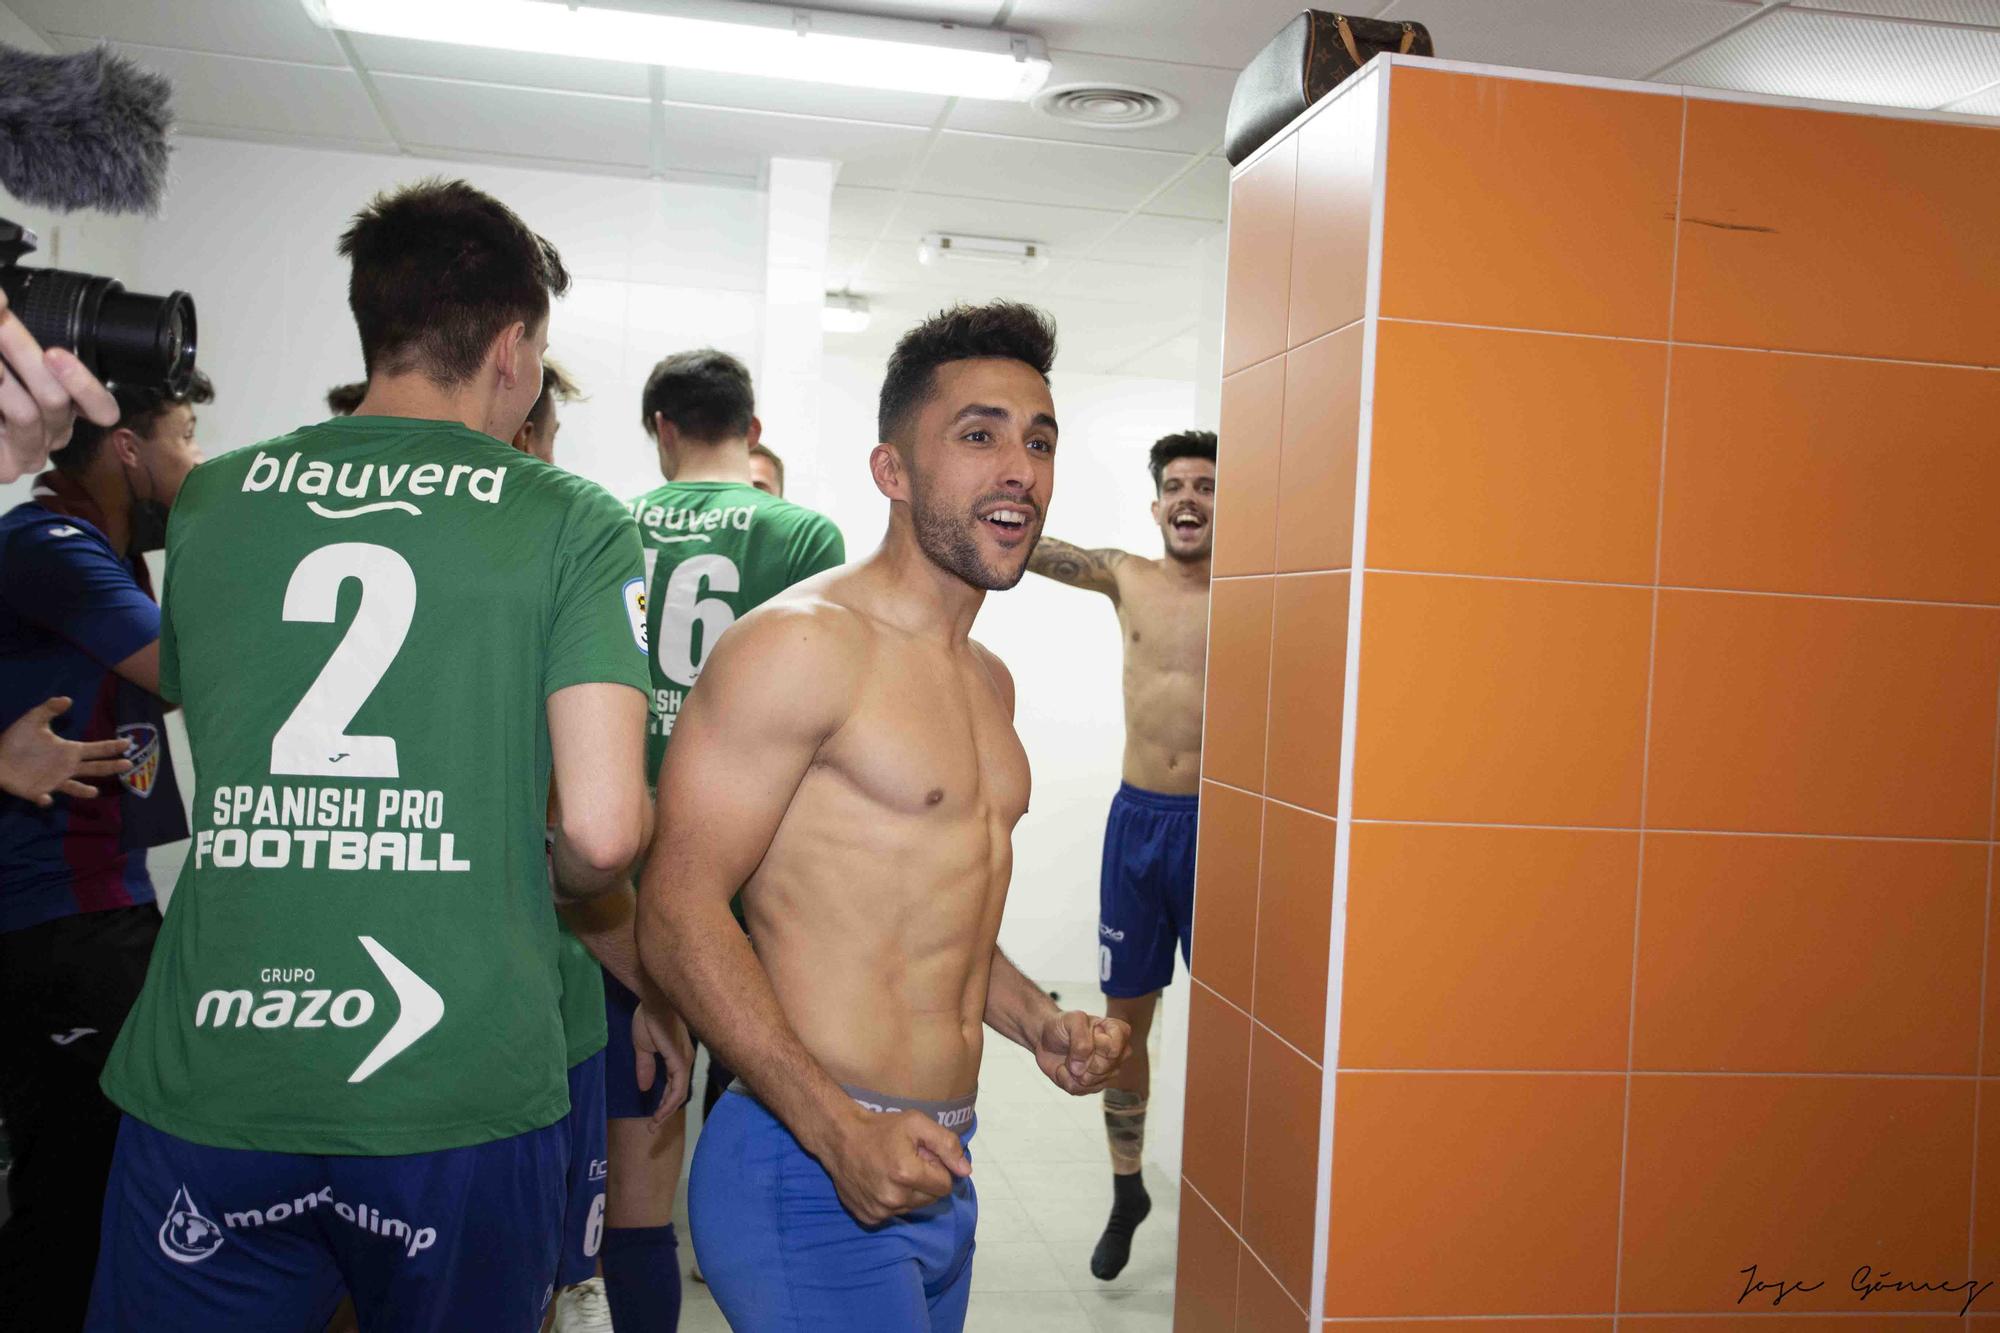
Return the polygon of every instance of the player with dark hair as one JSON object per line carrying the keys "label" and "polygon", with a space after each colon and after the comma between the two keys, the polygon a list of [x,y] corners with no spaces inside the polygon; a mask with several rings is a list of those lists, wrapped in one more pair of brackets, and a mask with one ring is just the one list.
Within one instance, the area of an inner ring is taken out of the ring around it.
{"label": "player with dark hair", "polygon": [[[1030,767],[1012,726],[1013,684],[1003,664],[967,635],[985,595],[1021,579],[1052,491],[1057,428],[1048,384],[1055,330],[1038,310],[1007,304],[950,309],[906,334],[888,364],[870,470],[891,505],[887,537],[871,557],[811,579],[740,620],[714,649],[678,720],[659,783],[659,828],[640,891],[644,963],[739,1078],[703,1127],[689,1195],[696,1252],[720,1307],[737,1333],[947,1333],[965,1322],[977,1211],[969,1152],[984,1024],[1026,1047],[1056,1085],[1078,1095],[1098,1091],[1124,1056],[1125,1024],[1060,1010],[995,945],[1012,864],[1011,831],[1029,803]],[[733,921],[729,903],[741,891],[750,938]]]}
{"label": "player with dark hair", "polygon": [[541,393],[511,441],[514,448],[553,465],[555,441],[561,424],[556,405],[579,400],[582,396],[580,388],[554,360],[544,357]]}
{"label": "player with dark hair", "polygon": [[785,467],[782,458],[767,445],[760,441],[750,448],[751,484],[759,489],[780,497],[785,494]]}
{"label": "player with dark hair", "polygon": [[[557,1270],[570,1100],[556,909],[622,893],[646,832],[642,758],[645,675],[640,551],[627,513],[603,490],[508,446],[541,393],[550,301],[569,285],[558,254],[501,203],[459,181],[430,180],[376,197],[341,237],[369,389],[355,412],[222,457],[191,475],[173,515],[160,652],[161,691],[184,705],[200,785],[194,842],[145,987],[112,1053],[103,1086],[123,1110],[90,1321],[92,1330],[321,1329],[344,1285],[364,1329],[534,1331]],[[609,965],[629,966],[635,942],[575,925]],[[551,776],[564,800],[544,845]]]}
{"label": "player with dark hair", "polygon": [[351,416],[367,394],[368,385],[366,381],[335,385],[326,392],[325,398],[329,411],[336,416]]}
{"label": "player with dark hair", "polygon": [[30,499],[0,518],[0,727],[43,711],[52,697],[71,701],[49,720],[63,742],[118,743],[131,767],[96,790],[72,785],[44,802],[0,795],[0,1106],[14,1150],[9,1217],[0,1231],[0,1308],[45,1329],[77,1328],[88,1302],[104,1193],[118,1129],[118,1112],[97,1087],[114,1038],[139,992],[160,924],[146,851],[187,838],[187,821],[173,772],[159,678],[161,619],[145,557],[164,539],[167,511],[202,454],[196,439],[196,406],[212,400],[210,381],[198,372],[185,398],[137,385],[111,386],[118,414],[110,426],[79,416],[68,445],[51,456],[56,466],[36,478]]}
{"label": "player with dark hair", "polygon": [[[667,356],[653,368],[642,395],[642,419],[666,483],[631,502],[649,567],[648,625],[652,656],[653,713],[647,747],[648,772],[657,777],[683,700],[733,621],[799,581],[840,565],[846,557],[842,534],[828,517],[751,486],[751,461],[761,433],[749,369],[729,354],[707,348]],[[611,1173],[603,1265],[613,1322],[623,1333],[672,1333],[681,1301],[678,1245],[672,1217],[685,1149],[686,1113],[676,1111],[653,1130],[656,1103],[621,1069],[611,1069],[607,1081]],[[606,982],[608,1020],[615,1037],[629,1024],[636,997],[613,977]],[[729,1075],[711,1053],[711,1081],[718,1091]]]}
{"label": "player with dark hair", "polygon": [[1044,537],[1029,566],[1037,573],[1109,597],[1117,611],[1123,644],[1126,735],[1121,788],[1113,799],[1104,842],[1100,878],[1099,971],[1109,1013],[1132,1027],[1132,1055],[1105,1091],[1104,1110],[1113,1168],[1114,1201],[1111,1216],[1091,1258],[1091,1270],[1101,1281],[1115,1279],[1128,1262],[1133,1233],[1152,1208],[1141,1172],[1151,1076],[1146,1042],[1161,989],[1172,981],[1176,944],[1185,964],[1190,951],[1217,439],[1213,431],[1189,431],[1162,437],[1150,449],[1149,468],[1157,493],[1150,511],[1163,536],[1165,558],[1148,560],[1117,549],[1085,549]]}

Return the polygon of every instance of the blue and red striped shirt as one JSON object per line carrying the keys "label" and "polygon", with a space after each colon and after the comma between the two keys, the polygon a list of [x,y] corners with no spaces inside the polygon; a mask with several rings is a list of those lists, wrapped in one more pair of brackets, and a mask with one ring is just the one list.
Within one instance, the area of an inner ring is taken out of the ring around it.
{"label": "blue and red striped shirt", "polygon": [[116,674],[112,668],[159,638],[159,612],[142,557],[122,556],[93,521],[96,510],[80,486],[60,472],[38,477],[33,499],[0,516],[0,728],[52,696],[67,695],[75,704],[53,724],[58,733],[72,740],[129,739],[134,770],[121,778],[98,781],[99,796],[85,800],[58,795],[47,809],[0,793],[0,931],[18,930],[60,917],[154,901],[144,849],[188,837],[185,816],[172,772],[161,700]]}

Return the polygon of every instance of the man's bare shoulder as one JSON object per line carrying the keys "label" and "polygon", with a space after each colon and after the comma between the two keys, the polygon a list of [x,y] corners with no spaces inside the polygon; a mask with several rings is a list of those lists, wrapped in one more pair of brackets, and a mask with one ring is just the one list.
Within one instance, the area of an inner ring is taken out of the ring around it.
{"label": "man's bare shoulder", "polygon": [[977,641],[968,639],[968,644],[987,671],[1010,716],[1015,712],[1015,684],[1010,671],[998,654]]}

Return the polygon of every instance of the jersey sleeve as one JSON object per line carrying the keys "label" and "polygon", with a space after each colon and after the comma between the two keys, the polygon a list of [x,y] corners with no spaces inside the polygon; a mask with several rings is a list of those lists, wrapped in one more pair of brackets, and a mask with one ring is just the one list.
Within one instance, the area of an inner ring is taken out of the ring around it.
{"label": "jersey sleeve", "polygon": [[545,696],[577,683],[625,683],[644,693],[649,687],[642,549],[633,516],[606,492],[593,485],[572,502],[557,555],[549,649],[543,680]]}
{"label": "jersey sleeve", "polygon": [[161,630],[159,607],[101,538],[59,517],[17,532],[8,546],[1,579],[7,600],[23,619],[69,642],[103,666],[111,669],[157,639]]}
{"label": "jersey sleeve", "polygon": [[799,525],[792,544],[792,557],[787,586],[846,563],[844,536],[837,525],[823,515],[813,513],[809,520]]}

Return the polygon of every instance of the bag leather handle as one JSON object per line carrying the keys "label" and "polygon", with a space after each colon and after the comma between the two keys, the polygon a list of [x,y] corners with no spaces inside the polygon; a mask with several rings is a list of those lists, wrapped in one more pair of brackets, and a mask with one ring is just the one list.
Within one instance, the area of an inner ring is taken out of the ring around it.
{"label": "bag leather handle", "polygon": [[[1358,71],[1365,63],[1354,37],[1348,18],[1344,15],[1336,15],[1336,26],[1345,48]],[[1403,22],[1402,35],[1397,54],[1408,54],[1415,43],[1415,29],[1411,23]]]}

